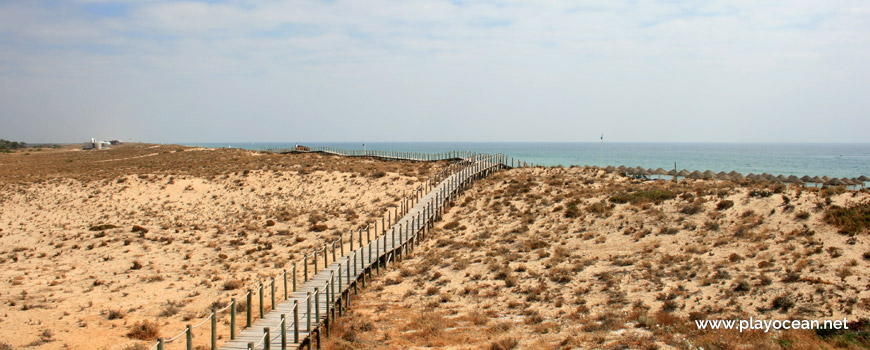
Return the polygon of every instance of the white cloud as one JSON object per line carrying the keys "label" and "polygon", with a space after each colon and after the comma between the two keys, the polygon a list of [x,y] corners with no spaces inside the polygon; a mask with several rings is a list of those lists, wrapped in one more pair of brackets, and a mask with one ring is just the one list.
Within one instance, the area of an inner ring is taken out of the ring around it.
{"label": "white cloud", "polygon": [[[262,1],[188,2],[166,1],[128,2],[122,15],[89,14],[74,3],[0,3],[0,119],[68,120],[98,115],[119,120],[111,131],[153,141],[216,140],[418,139],[422,136],[392,135],[381,124],[401,121],[406,128],[424,123],[432,126],[426,140],[578,140],[578,132],[596,134],[607,128],[614,141],[758,141],[759,134],[751,130],[758,121],[783,127],[771,130],[764,140],[801,141],[864,140],[855,128],[835,129],[817,135],[811,126],[790,120],[814,120],[823,115],[834,123],[851,121],[867,112],[870,102],[849,96],[867,96],[870,12],[864,2],[783,1],[779,2],[733,1],[670,2],[644,1],[584,2],[474,2],[458,5],[445,1]],[[72,126],[46,130],[38,123],[21,123],[0,132],[0,138],[77,141],[99,125]],[[493,120],[500,122],[497,132],[474,132]],[[438,126],[444,119],[467,127]],[[286,125],[286,132],[269,125]],[[170,119],[176,127],[164,127]]]}

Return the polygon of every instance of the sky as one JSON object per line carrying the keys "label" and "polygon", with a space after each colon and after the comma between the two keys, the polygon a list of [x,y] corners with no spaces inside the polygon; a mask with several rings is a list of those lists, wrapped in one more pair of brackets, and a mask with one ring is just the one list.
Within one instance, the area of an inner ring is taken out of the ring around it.
{"label": "sky", "polygon": [[468,142],[506,141],[596,142],[602,134],[612,142],[870,142],[870,1],[672,1],[504,1],[490,0],[316,1],[298,0],[206,1],[0,0],[0,138],[28,142],[82,142],[91,138],[149,142],[461,141]]}

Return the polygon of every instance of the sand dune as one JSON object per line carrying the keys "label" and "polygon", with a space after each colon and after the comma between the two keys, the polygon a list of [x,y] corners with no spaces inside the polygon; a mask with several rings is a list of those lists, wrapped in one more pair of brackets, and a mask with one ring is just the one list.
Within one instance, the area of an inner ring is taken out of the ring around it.
{"label": "sand dune", "polygon": [[110,349],[137,348],[145,343],[126,337],[132,323],[143,320],[158,320],[161,336],[169,337],[206,315],[212,304],[220,305],[278,274],[305,253],[369,221],[379,220],[400,198],[403,190],[409,191],[441,165],[385,162],[314,155],[277,155],[235,150],[193,150],[175,146],[129,146],[100,152],[69,151],[0,155],[5,166],[0,174],[0,266],[0,341],[15,348],[62,349]]}
{"label": "sand dune", "polygon": [[409,258],[380,278],[358,298],[350,316],[342,319],[326,349],[416,349],[434,347],[449,349],[550,349],[603,348],[620,349],[729,348],[780,349],[782,344],[795,344],[799,348],[864,347],[869,345],[845,336],[819,337],[812,331],[744,332],[731,331],[699,332],[691,320],[709,318],[817,319],[865,319],[870,317],[870,244],[865,233],[843,234],[822,219],[831,207],[868,202],[868,193],[810,189],[765,184],[741,186],[728,182],[700,181],[640,183],[598,170],[576,168],[506,170],[476,184],[460,197],[428,240]]}

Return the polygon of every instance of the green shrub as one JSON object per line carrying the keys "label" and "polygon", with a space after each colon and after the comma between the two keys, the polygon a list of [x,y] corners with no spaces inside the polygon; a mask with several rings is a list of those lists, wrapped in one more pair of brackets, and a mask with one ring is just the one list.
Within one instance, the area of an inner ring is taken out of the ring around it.
{"label": "green shrub", "polygon": [[852,235],[860,233],[867,233],[870,229],[870,203],[863,203],[847,207],[833,206],[827,210],[824,217],[824,221],[839,228],[840,233]]}

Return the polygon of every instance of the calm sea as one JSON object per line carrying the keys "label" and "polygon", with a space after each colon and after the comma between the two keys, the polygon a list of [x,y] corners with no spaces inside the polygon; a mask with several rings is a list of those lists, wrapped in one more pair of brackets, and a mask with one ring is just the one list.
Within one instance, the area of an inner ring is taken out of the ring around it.
{"label": "calm sea", "polygon": [[[861,175],[870,176],[870,143],[854,144],[779,144],[761,143],[757,144],[739,143],[606,143],[599,143],[366,143],[367,149],[438,153],[453,150],[464,150],[485,153],[502,153],[514,158],[543,165],[580,165],[617,166],[622,165],[634,167],[674,169],[674,162],[678,169],[722,171],[729,172],[734,170],[743,174],[763,173],[804,176],[857,177]],[[262,150],[273,148],[292,148],[295,143],[181,143],[186,145],[208,147],[226,147]],[[308,146],[327,146],[363,150],[362,143],[312,143],[303,143]]]}

